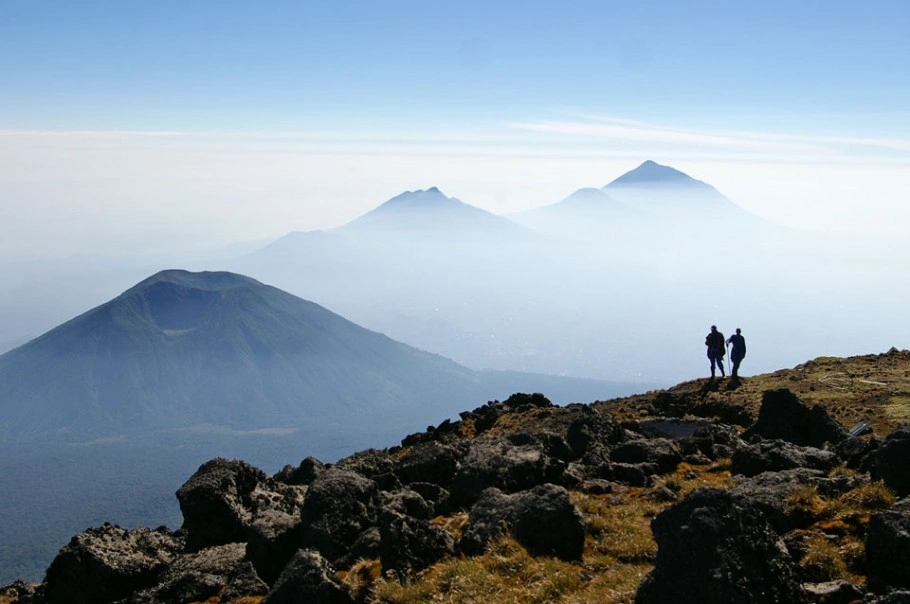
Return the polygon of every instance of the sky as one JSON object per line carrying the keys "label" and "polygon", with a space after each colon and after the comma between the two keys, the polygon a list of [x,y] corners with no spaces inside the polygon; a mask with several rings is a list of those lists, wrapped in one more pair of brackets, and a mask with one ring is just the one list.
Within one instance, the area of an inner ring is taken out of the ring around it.
{"label": "sky", "polygon": [[747,210],[784,225],[906,239],[910,185],[910,4],[902,1],[632,2],[313,2],[309,1],[77,2],[0,0],[0,256],[9,263],[22,256],[187,249],[275,238],[289,231],[337,227],[403,191],[439,186],[446,194],[496,213],[509,213],[557,202],[579,188],[604,185],[649,158],[710,183]]}

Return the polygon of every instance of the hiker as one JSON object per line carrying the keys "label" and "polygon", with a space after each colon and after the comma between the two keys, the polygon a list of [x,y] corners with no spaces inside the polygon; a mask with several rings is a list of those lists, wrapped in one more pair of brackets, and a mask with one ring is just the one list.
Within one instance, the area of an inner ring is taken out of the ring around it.
{"label": "hiker", "polygon": [[705,344],[707,347],[707,355],[711,364],[711,374],[712,380],[715,376],[715,364],[719,367],[722,377],[726,376],[725,375],[723,359],[725,355],[725,342],[723,334],[717,330],[716,325],[711,325],[711,330],[705,339]]}
{"label": "hiker", "polygon": [[738,369],[742,360],[746,354],[746,346],[744,337],[741,334],[741,328],[736,328],[736,333],[726,340],[726,344],[732,344],[731,358],[732,362],[732,369],[731,376],[735,378],[738,377]]}

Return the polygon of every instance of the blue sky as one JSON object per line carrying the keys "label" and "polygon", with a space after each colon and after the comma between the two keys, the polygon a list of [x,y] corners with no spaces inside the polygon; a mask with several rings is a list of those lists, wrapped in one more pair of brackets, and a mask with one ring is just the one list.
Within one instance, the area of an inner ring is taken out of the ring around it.
{"label": "blue sky", "polygon": [[[790,225],[818,225],[820,209],[838,208],[822,221],[831,228],[875,228],[907,201],[910,116],[910,4],[903,2],[457,2],[33,2],[1,0],[0,31],[0,218],[20,227],[58,222],[57,235],[81,219],[102,241],[134,228],[132,239],[179,238],[209,225],[212,241],[276,235],[289,229],[333,227],[403,190],[439,185],[449,194],[493,211],[506,212],[557,201],[581,186],[601,186],[646,158],[668,163],[714,185],[749,210]],[[155,227],[164,214],[180,217],[186,229]],[[855,193],[868,185],[876,202],[859,206]],[[255,206],[264,208],[274,220],[256,220]]]}
{"label": "blue sky", "polygon": [[5,2],[0,20],[0,74],[5,92],[0,101],[3,128],[174,129],[178,130],[303,128],[326,124],[359,126],[384,119],[393,124],[414,119],[435,123],[538,118],[566,111],[581,111],[702,126],[723,118],[730,127],[798,127],[824,133],[851,116],[859,122],[847,129],[883,128],[890,118],[901,118],[910,102],[906,57],[910,55],[910,8],[905,2],[621,2],[228,2]]}

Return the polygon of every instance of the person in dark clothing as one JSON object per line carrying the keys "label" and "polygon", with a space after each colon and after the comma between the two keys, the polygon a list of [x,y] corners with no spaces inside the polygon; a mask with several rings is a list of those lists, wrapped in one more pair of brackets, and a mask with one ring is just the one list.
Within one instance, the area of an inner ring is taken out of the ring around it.
{"label": "person in dark clothing", "polygon": [[731,356],[732,366],[731,377],[738,377],[738,370],[741,362],[746,354],[746,346],[744,337],[741,334],[741,329],[736,327],[736,333],[726,340],[726,344],[732,344]]}
{"label": "person in dark clothing", "polygon": [[716,326],[712,325],[711,330],[704,341],[707,348],[707,356],[710,361],[711,367],[711,374],[712,380],[715,376],[715,364],[719,367],[722,377],[726,376],[725,375],[723,358],[725,355],[725,342],[723,334],[717,330]]}

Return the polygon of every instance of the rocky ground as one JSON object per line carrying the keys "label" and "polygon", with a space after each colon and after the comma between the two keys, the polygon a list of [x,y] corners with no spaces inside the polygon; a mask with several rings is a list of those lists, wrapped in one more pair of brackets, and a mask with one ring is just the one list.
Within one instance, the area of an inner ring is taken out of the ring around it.
{"label": "rocky ground", "polygon": [[[624,399],[555,408],[543,395],[518,395],[461,414],[461,418],[406,437],[399,448],[365,451],[328,465],[310,457],[271,476],[241,461],[217,459],[204,464],[176,493],[185,519],[182,529],[125,529],[107,524],[76,535],[54,560],[40,585],[16,583],[0,589],[0,602],[99,603],[207,602],[264,603],[481,602],[793,602],[797,603],[910,602],[910,423],[910,350],[843,359],[820,358],[791,369],[740,379],[698,380]],[[848,432],[862,421],[871,424],[860,436]]]}

